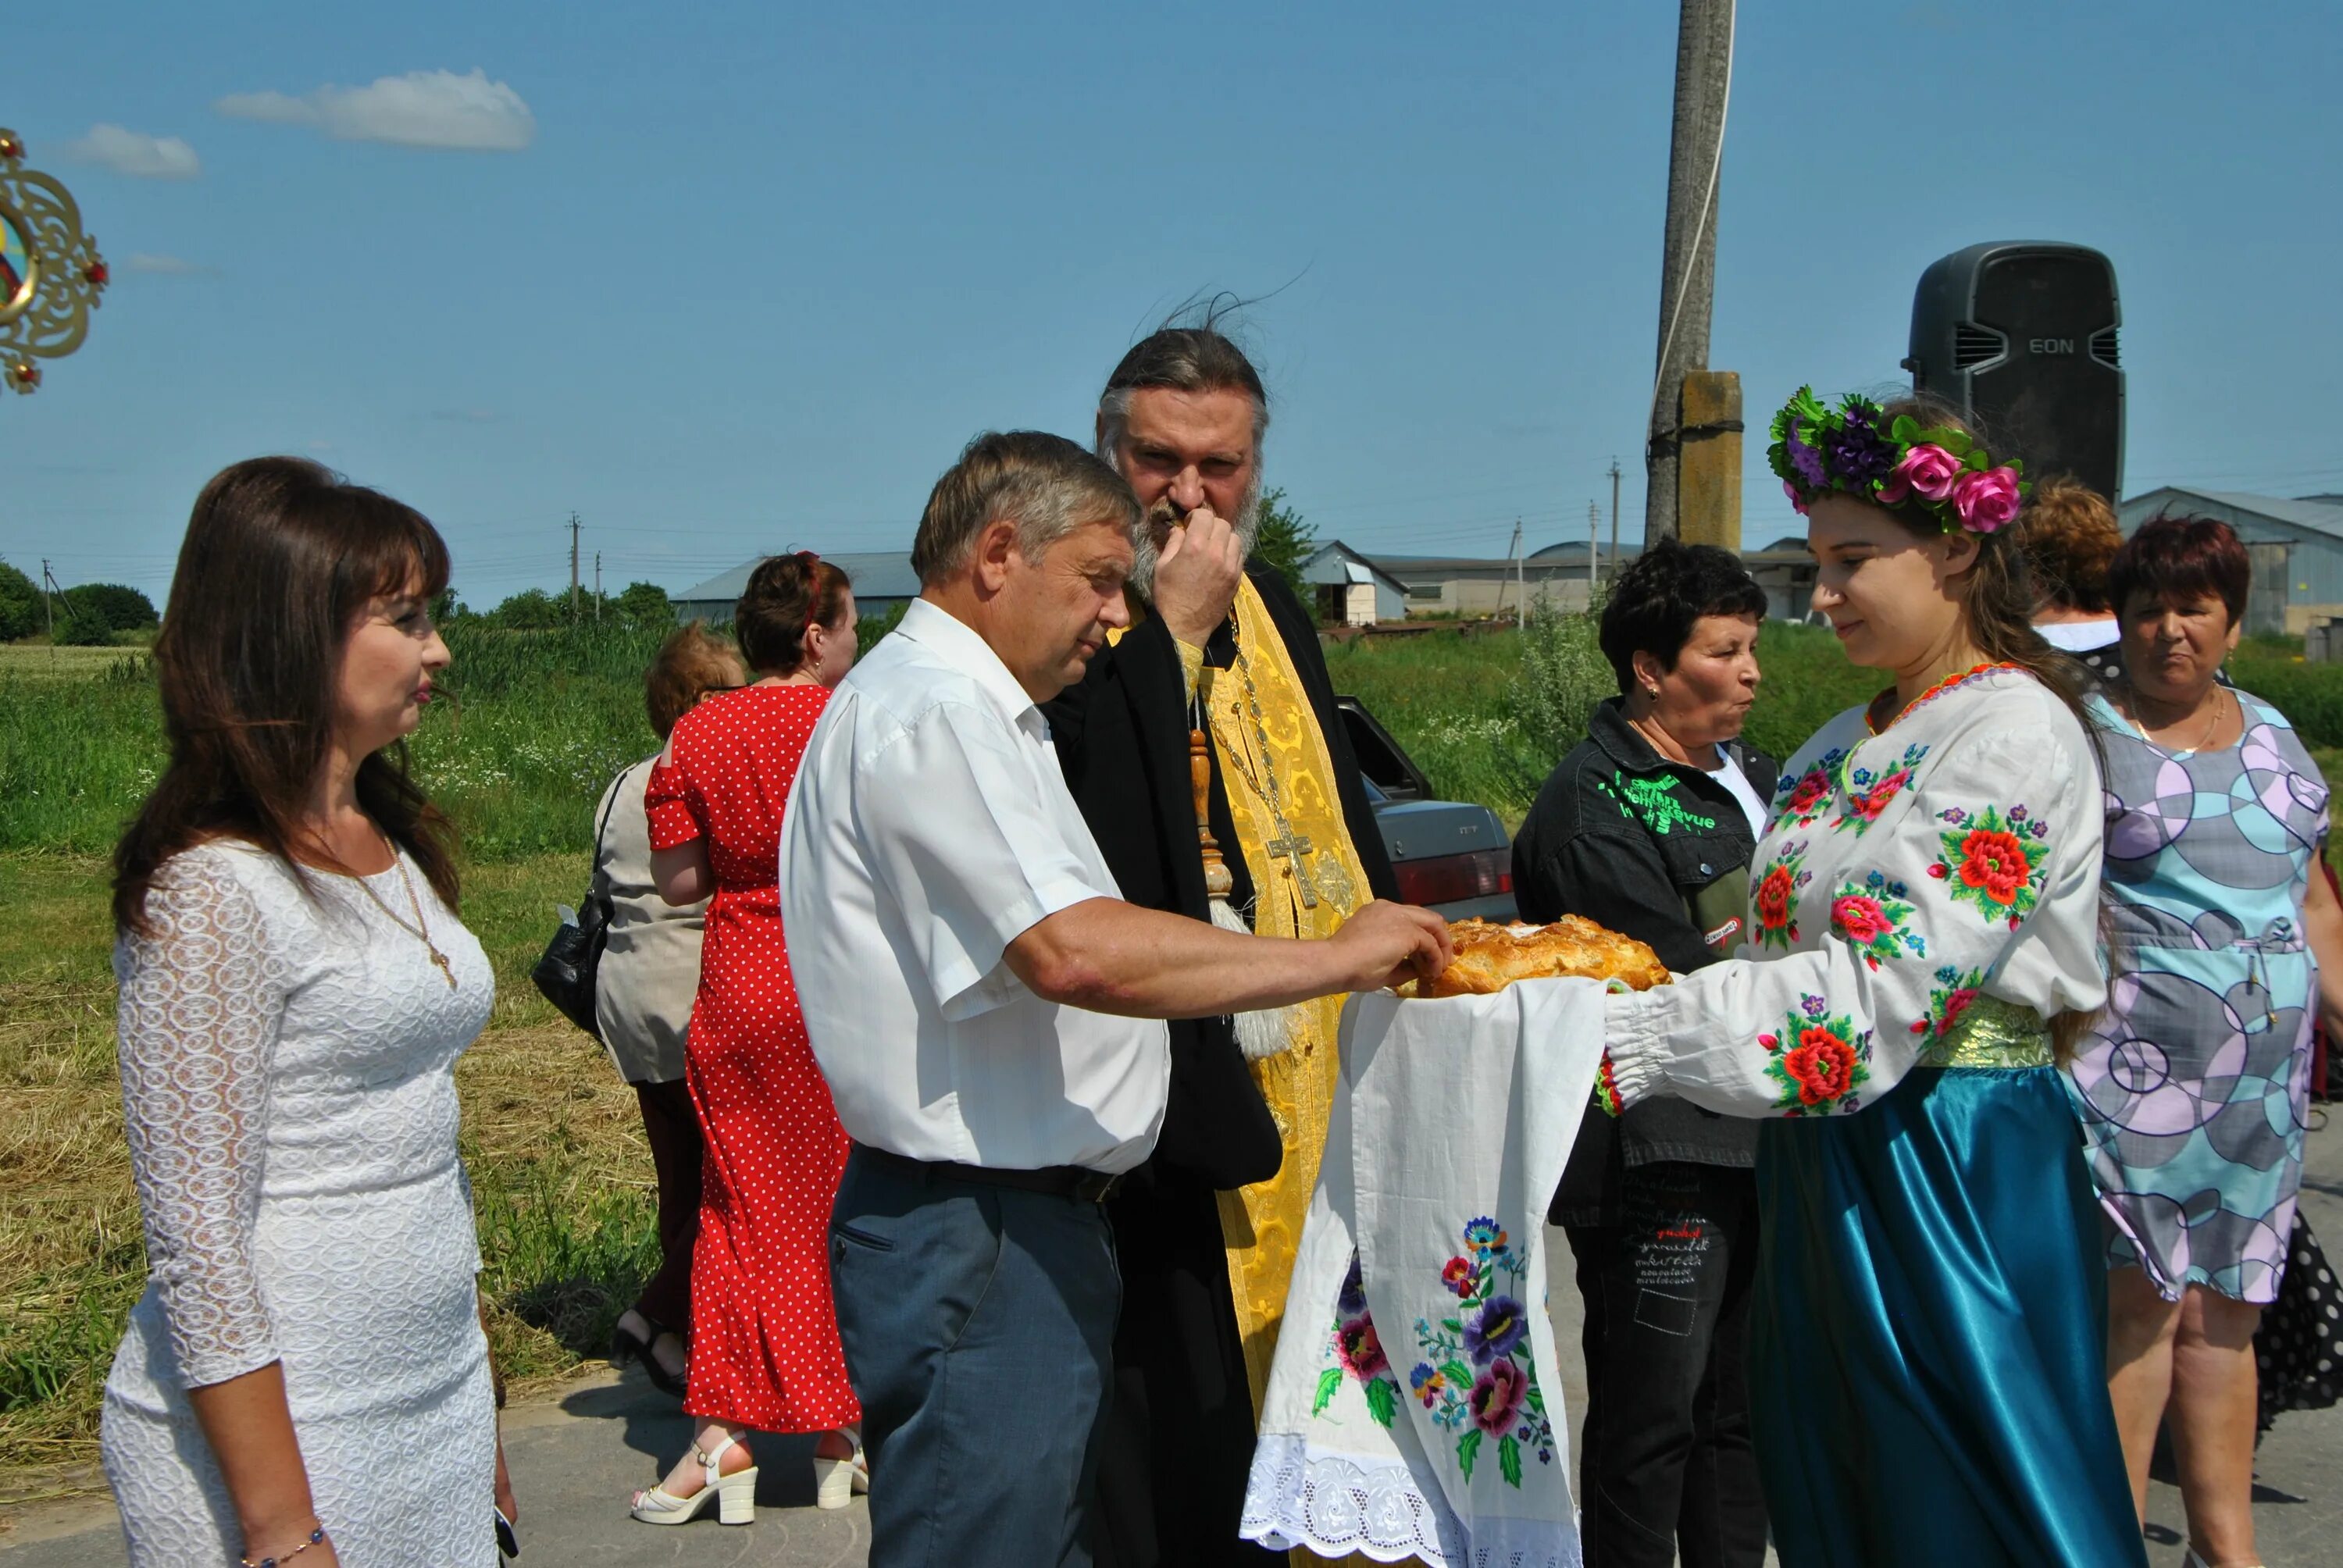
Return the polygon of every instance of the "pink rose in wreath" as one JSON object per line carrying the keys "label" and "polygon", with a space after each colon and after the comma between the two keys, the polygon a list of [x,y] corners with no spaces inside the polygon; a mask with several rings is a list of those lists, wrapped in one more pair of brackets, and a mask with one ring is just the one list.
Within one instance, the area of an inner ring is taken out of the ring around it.
{"label": "pink rose in wreath", "polygon": [[1963,528],[1980,533],[1994,533],[2016,518],[2021,507],[2021,498],[2017,477],[2010,468],[2004,467],[1979,472],[1965,472],[1954,482],[1950,497]]}
{"label": "pink rose in wreath", "polygon": [[1911,447],[1883,483],[1876,495],[1881,503],[1895,506],[1915,494],[1930,502],[1941,502],[1952,494],[1962,467],[1961,459],[1934,443],[1920,443]]}

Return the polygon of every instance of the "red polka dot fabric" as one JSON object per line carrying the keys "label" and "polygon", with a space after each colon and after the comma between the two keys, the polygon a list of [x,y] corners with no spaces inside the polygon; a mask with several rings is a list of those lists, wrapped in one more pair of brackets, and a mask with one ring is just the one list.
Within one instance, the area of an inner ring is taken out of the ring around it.
{"label": "red polka dot fabric", "polygon": [[830,694],[820,685],[753,687],[701,703],[679,722],[645,793],[652,847],[665,849],[704,838],[718,886],[707,912],[700,979],[687,1038],[687,1080],[706,1145],[700,1228],[692,1263],[692,1324],[686,1412],[775,1432],[826,1432],[860,1420],[840,1351],[827,1265],[827,1226],[850,1146],[810,1048],[790,975],[779,904],[777,865],[783,807],[809,738]]}

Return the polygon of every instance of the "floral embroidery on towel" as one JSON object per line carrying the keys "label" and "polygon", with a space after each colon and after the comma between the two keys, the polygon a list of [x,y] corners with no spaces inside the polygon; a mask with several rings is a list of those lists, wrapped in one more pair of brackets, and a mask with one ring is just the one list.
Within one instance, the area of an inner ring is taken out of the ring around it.
{"label": "floral embroidery on towel", "polygon": [[1855,1030],[1848,1015],[1831,1016],[1825,998],[1805,993],[1799,1010],[1788,1013],[1781,1031],[1760,1034],[1757,1041],[1770,1053],[1765,1072],[1784,1086],[1775,1108],[1793,1116],[1819,1115],[1859,1108],[1859,1091],[1870,1076],[1867,1065],[1873,1052],[1871,1030]]}
{"label": "floral embroidery on towel", "polygon": [[1942,857],[1929,867],[1929,876],[1946,881],[1954,901],[1974,903],[1986,921],[2004,919],[2013,930],[2034,910],[2047,882],[2047,826],[2022,806],[2014,807],[2005,818],[1996,808],[1988,805],[1980,815],[1955,808],[1939,812],[1939,819],[1950,825],[1940,836]]}
{"label": "floral embroidery on towel", "polygon": [[1925,938],[1905,927],[1916,910],[1907,900],[1908,888],[1875,869],[1862,884],[1845,882],[1831,905],[1832,928],[1845,937],[1874,971],[1880,968],[1883,960],[1906,956],[1926,957]]}
{"label": "floral embroidery on towel", "polygon": [[1813,878],[1802,866],[1807,844],[1798,841],[1783,845],[1773,863],[1754,881],[1752,894],[1753,922],[1758,945],[1789,950],[1799,936],[1796,916],[1797,894]]}
{"label": "floral embroidery on towel", "polygon": [[1354,1255],[1341,1288],[1330,1348],[1336,1363],[1322,1370],[1312,1403],[1312,1416],[1320,1414],[1333,1399],[1346,1373],[1363,1385],[1369,1415],[1383,1427],[1392,1427],[1396,1412],[1397,1384],[1367,1307],[1360,1262]]}
{"label": "floral embroidery on towel", "polygon": [[1455,1315],[1436,1323],[1418,1318],[1414,1332],[1424,1358],[1410,1372],[1410,1388],[1440,1429],[1454,1432],[1459,1471],[1469,1484],[1485,1438],[1494,1438],[1501,1474],[1508,1485],[1520,1488],[1523,1450],[1531,1451],[1542,1465],[1554,1462],[1554,1438],[1528,1337],[1529,1313],[1522,1299],[1525,1261],[1493,1219],[1480,1217],[1463,1227],[1464,1251],[1448,1261],[1442,1271],[1443,1285],[1460,1299]]}

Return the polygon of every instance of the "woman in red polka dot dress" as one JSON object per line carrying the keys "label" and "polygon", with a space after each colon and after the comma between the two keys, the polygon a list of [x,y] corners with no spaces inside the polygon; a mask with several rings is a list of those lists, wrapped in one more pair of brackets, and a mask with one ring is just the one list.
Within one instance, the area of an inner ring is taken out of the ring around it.
{"label": "woman in red polka dot dress", "polygon": [[757,1473],[745,1440],[749,1432],[823,1433],[814,1463],[819,1505],[842,1508],[867,1483],[852,1431],[860,1419],[840,1351],[827,1263],[825,1231],[850,1145],[812,1054],[790,977],[778,902],[778,845],[785,800],[816,719],[856,656],[856,610],[846,574],[808,552],[767,559],[753,574],[736,610],[735,633],[758,682],[702,703],[679,721],[646,790],[654,879],[669,902],[689,902],[709,894],[700,980],[686,1043],[688,1081],[707,1147],[699,1232],[693,1258],[687,1412],[699,1419],[693,1447],[657,1489],[635,1494],[633,1516],[659,1525],[689,1523],[715,1497],[723,1523],[749,1522]]}

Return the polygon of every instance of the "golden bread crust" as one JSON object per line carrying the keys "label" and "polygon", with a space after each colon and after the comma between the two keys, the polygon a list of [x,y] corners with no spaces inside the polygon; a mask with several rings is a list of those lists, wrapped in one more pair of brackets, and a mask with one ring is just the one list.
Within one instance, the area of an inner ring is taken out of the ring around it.
{"label": "golden bread crust", "polygon": [[1616,980],[1638,990],[1670,982],[1669,971],[1648,945],[1581,917],[1568,916],[1548,926],[1495,923],[1474,918],[1451,923],[1451,934],[1456,950],[1453,962],[1431,982],[1403,989],[1402,993],[1429,998],[1493,993],[1522,979],[1565,977]]}

